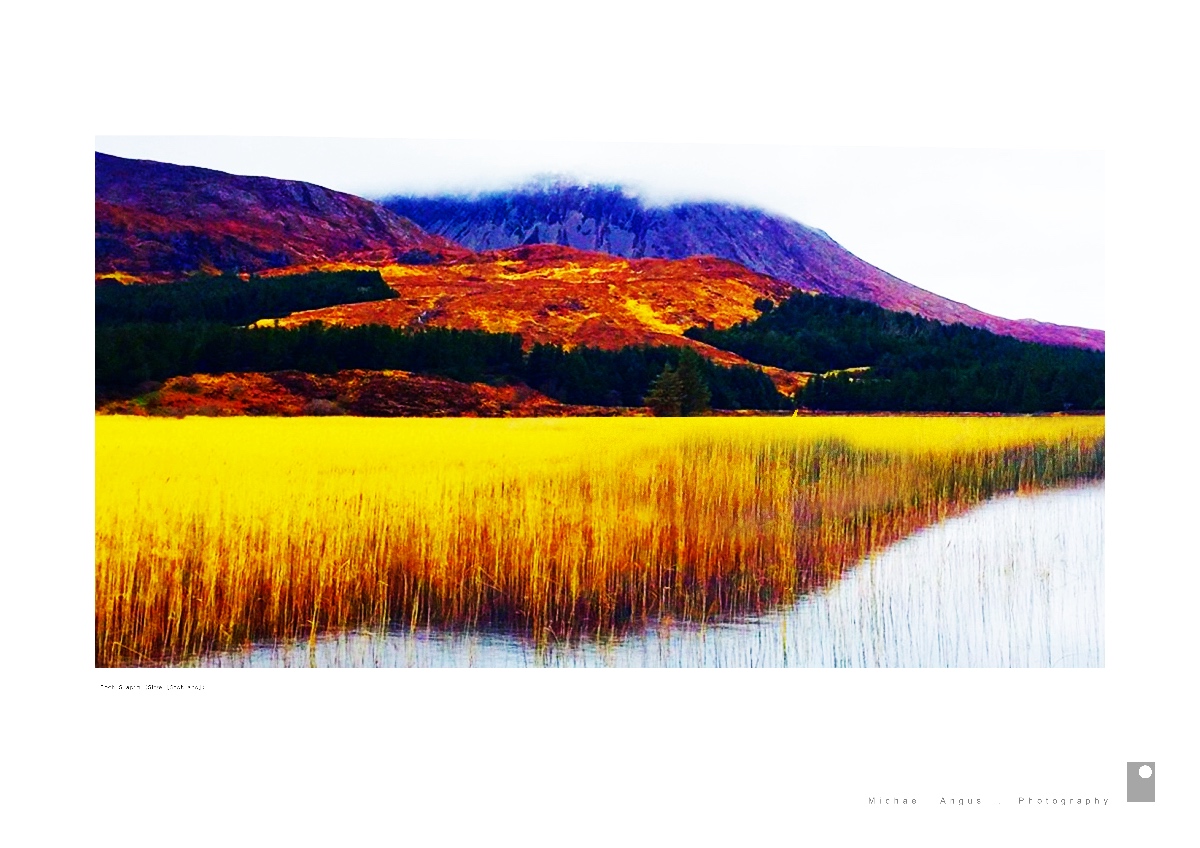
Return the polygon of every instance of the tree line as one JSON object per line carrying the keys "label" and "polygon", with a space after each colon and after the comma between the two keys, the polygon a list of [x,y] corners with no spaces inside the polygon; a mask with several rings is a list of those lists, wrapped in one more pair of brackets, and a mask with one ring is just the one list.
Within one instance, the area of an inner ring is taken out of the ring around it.
{"label": "tree line", "polygon": [[[760,364],[819,374],[796,394],[797,405],[815,410],[1027,412],[1104,409],[1104,353],[1024,342],[960,324],[945,324],[907,313],[893,312],[863,301],[797,293],[776,307],[767,300],[759,301],[760,317],[725,330],[698,328],[686,331],[687,336],[736,353]],[[855,367],[866,371],[845,372]]]}
{"label": "tree line", "polygon": [[[332,305],[396,297],[377,271],[341,271],[275,277],[199,276],[168,284],[126,286],[102,283],[96,286],[96,385],[98,394],[127,394],[143,383],[196,373],[298,370],[324,374],[344,369],[394,369],[441,376],[466,382],[523,383],[565,403],[601,406],[650,406],[660,415],[685,415],[712,409],[783,409],[792,405],[759,369],[720,367],[687,348],[636,346],[615,350],[538,344],[524,354],[519,336],[437,328],[342,327],[314,324],[292,329],[244,326],[258,320]],[[1104,409],[1104,353],[1028,343],[962,325],[949,325],[855,300],[797,293],[776,307],[769,300],[758,301],[761,317],[724,330],[693,328],[685,335],[765,365],[818,373],[797,394],[794,403],[813,410],[1025,412]]]}
{"label": "tree line", "polygon": [[[604,406],[651,406],[661,415],[687,415],[704,411],[708,408],[774,410],[791,408],[791,401],[779,393],[768,377],[758,369],[746,366],[721,366],[703,358],[692,349],[666,346],[627,346],[615,351],[581,346],[568,351],[556,345],[536,344],[528,355],[522,381],[549,396],[568,403]],[[682,370],[689,378],[691,395],[677,403],[669,396],[663,404],[656,401],[662,394],[651,396],[651,391],[668,375]]]}
{"label": "tree line", "polygon": [[359,271],[317,272],[265,278],[252,276],[245,280],[236,275],[207,276],[197,275],[172,283],[123,285],[115,281],[100,281],[95,288],[97,327],[131,323],[201,321],[234,324],[248,324],[260,319],[282,317],[295,312],[343,304],[397,298],[377,270]]}
{"label": "tree line", "polygon": [[707,392],[707,399],[699,407],[691,400],[677,408],[668,401],[662,414],[689,414],[710,406],[717,409],[783,409],[791,404],[761,371],[746,366],[729,368],[711,363],[687,348],[639,346],[612,350],[539,344],[524,354],[520,335],[439,328],[393,328],[381,325],[350,327],[312,322],[296,328],[263,327],[249,328],[209,322],[192,321],[172,323],[134,323],[100,326],[96,329],[96,386],[99,394],[128,394],[143,383],[198,373],[261,372],[292,370],[326,374],[348,369],[401,370],[469,382],[522,383],[564,403],[604,406],[641,406],[664,371],[689,373],[694,398]]}

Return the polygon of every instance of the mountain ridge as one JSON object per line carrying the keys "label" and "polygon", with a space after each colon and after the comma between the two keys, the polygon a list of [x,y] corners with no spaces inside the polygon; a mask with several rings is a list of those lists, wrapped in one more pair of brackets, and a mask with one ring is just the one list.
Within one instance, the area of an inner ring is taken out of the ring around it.
{"label": "mountain ridge", "polygon": [[525,244],[548,243],[604,252],[623,257],[677,259],[706,255],[735,261],[756,272],[777,278],[799,288],[868,301],[890,310],[909,312],[946,323],[960,323],[1026,341],[1104,350],[1104,331],[1060,325],[1028,318],[1011,319],[994,316],[907,283],[850,253],[823,231],[762,210],[711,201],[652,206],[614,186],[571,186],[559,184],[466,196],[415,197],[395,195],[381,199],[382,206],[472,250],[497,250]]}
{"label": "mountain ridge", "polygon": [[[444,266],[476,261],[479,254],[545,244],[630,260],[688,261],[707,256],[739,265],[741,277],[765,276],[800,290],[867,301],[890,310],[983,329],[1025,341],[1103,351],[1104,331],[994,316],[904,282],[853,255],[821,230],[757,209],[712,201],[652,206],[614,186],[553,185],[462,197],[390,197],[378,203],[304,182],[229,174],[211,169],[96,154],[96,278],[126,282],[161,282],[200,273],[275,273],[312,269]],[[689,296],[683,289],[671,299],[681,304]],[[690,290],[686,275],[675,275],[685,290]]]}
{"label": "mountain ridge", "polygon": [[197,272],[255,272],[299,264],[335,261],[358,261],[373,264],[404,261],[429,261],[466,255],[468,251],[363,198],[298,181],[230,174],[210,169],[118,157],[95,152],[96,276],[131,282],[158,282]]}

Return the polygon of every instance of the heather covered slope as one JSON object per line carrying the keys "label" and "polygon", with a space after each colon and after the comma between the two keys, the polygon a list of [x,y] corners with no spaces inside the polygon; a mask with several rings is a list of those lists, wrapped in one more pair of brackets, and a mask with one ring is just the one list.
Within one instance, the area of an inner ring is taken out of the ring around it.
{"label": "heather covered slope", "polygon": [[490,250],[537,243],[557,244],[632,258],[653,257],[675,259],[708,254],[733,261],[806,290],[869,301],[890,310],[909,312],[947,323],[961,323],[1025,341],[1103,350],[1105,334],[1101,331],[993,316],[911,285],[854,256],[821,231],[763,211],[719,203],[692,203],[653,208],[613,187],[558,187],[482,195],[477,197],[389,198],[382,205],[427,229],[475,250]]}
{"label": "heather covered slope", "polygon": [[95,154],[95,253],[97,278],[110,277],[125,281],[163,281],[199,271],[240,273],[341,260],[373,264],[430,260],[467,253],[442,237],[430,235],[414,224],[370,201],[303,182],[233,175],[207,169]]}
{"label": "heather covered slope", "polygon": [[402,371],[343,370],[332,374],[310,374],[299,372],[200,374],[171,378],[139,396],[99,402],[98,413],[181,417],[187,415],[222,416],[243,415],[300,416],[356,415],[370,417],[445,417],[449,416],[516,417],[583,415],[645,414],[638,410],[562,404],[522,385],[496,387],[481,383],[468,383]]}
{"label": "heather covered slope", "polygon": [[[396,327],[433,326],[521,335],[527,347],[539,343],[573,347],[583,345],[617,351],[624,346],[659,345],[693,347],[710,360],[725,365],[746,365],[741,357],[683,337],[689,328],[710,326],[721,329],[758,317],[763,302],[778,303],[796,290],[781,281],[750,271],[735,263],[710,257],[679,260],[644,259],[632,260],[565,247],[538,245],[478,253],[461,262],[414,266],[386,266],[379,271],[395,293],[395,297],[300,311],[272,323],[286,328],[315,320],[332,325],[353,326],[380,324]],[[802,379],[799,375],[768,368],[764,369],[781,390],[791,393]]]}

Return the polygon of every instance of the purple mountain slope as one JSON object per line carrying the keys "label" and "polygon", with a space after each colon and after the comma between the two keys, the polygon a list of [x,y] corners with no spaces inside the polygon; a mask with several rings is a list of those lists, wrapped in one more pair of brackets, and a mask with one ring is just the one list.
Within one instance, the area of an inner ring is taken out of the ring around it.
{"label": "purple mountain slope", "polygon": [[466,251],[369,201],[307,183],[261,177],[240,176],[207,169],[116,157],[95,153],[96,276],[116,275],[143,281],[170,280],[199,270],[246,272],[333,261],[404,262],[415,257],[423,261],[466,255]]}
{"label": "purple mountain slope", "polygon": [[558,187],[515,191],[471,197],[389,198],[382,205],[427,230],[474,250],[491,250],[535,243],[552,243],[633,258],[652,257],[672,259],[714,254],[808,290],[869,301],[890,310],[909,312],[947,323],[960,323],[1026,341],[1103,350],[1106,338],[1103,331],[994,316],[911,285],[859,259],[821,231],[763,211],[717,203],[689,203],[666,207],[648,207],[614,187]]}

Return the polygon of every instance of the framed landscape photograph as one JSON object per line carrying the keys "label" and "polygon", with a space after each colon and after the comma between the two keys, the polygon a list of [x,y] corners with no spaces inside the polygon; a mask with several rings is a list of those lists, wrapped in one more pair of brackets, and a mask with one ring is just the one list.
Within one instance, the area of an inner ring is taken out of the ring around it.
{"label": "framed landscape photograph", "polygon": [[[738,145],[573,144],[399,140],[133,137],[96,139],[96,664],[100,666],[1065,667],[1104,666],[1104,346],[1098,155],[1009,151],[870,150]],[[931,278],[903,279],[853,253],[840,238]]]}
{"label": "framed landscape photograph", "polygon": [[[1196,170],[1188,86],[1195,53],[1178,10],[1154,2],[1129,11],[1076,4],[552,4],[106,5],[71,16],[29,5],[13,12],[5,211],[9,284],[6,623],[29,643],[11,676],[14,845],[142,840],[180,844],[718,845],[918,841],[923,844],[1174,843],[1195,784],[1188,661],[1190,418],[1187,407]],[[76,297],[90,272],[94,300]]]}

